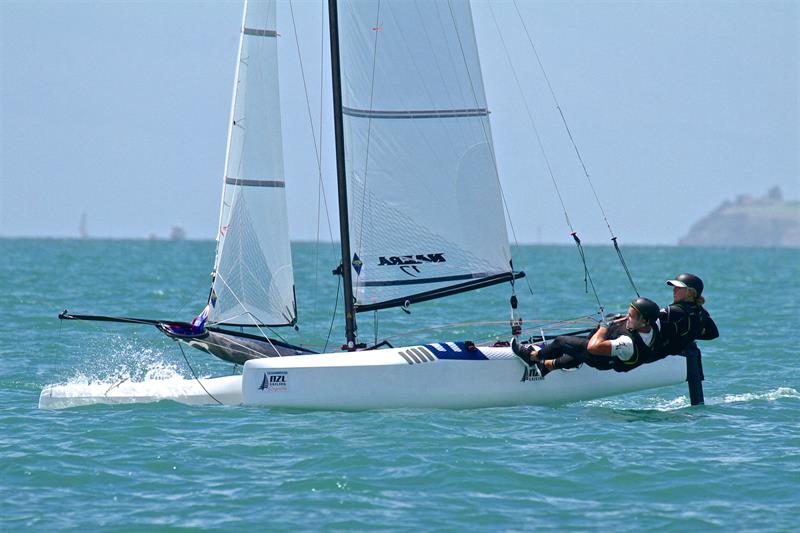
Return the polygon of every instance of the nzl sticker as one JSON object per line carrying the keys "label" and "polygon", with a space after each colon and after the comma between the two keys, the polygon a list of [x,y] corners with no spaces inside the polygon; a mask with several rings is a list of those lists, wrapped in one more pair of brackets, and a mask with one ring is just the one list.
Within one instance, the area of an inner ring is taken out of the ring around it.
{"label": "nzl sticker", "polygon": [[288,372],[284,371],[280,371],[276,372],[265,372],[261,384],[258,388],[260,390],[270,392],[284,392],[288,391]]}
{"label": "nzl sticker", "polygon": [[531,381],[531,382],[536,381],[543,381],[545,378],[530,368],[526,368],[520,381],[522,382]]}

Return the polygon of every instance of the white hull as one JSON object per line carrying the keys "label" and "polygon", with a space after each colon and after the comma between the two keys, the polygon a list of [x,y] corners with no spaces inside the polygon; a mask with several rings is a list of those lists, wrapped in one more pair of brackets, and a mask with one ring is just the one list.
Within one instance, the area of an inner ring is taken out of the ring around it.
{"label": "white hull", "polygon": [[529,376],[523,363],[507,348],[481,348],[471,351],[465,349],[462,342],[358,352],[349,352],[255,359],[245,362],[243,375],[201,379],[202,387],[196,380],[180,378],[134,382],[54,385],[46,387],[40,394],[39,407],[56,409],[93,404],[148,403],[167,400],[194,405],[213,404],[238,405],[243,404],[314,410],[356,410],[406,408],[473,408],[520,405],[554,405],[599,398],[681,383],[686,380],[686,363],[684,357],[674,356],[623,373],[596,370],[585,365],[577,369],[553,371],[543,378]]}
{"label": "white hull", "polygon": [[195,379],[178,378],[140,382],[125,381],[117,384],[100,383],[51,385],[44,388],[40,394],[39,409],[60,409],[95,404],[116,404],[151,403],[166,400],[170,400],[192,405],[213,404],[217,402],[209,396],[209,393],[221,403],[227,405],[238,405],[242,403],[241,375],[200,380],[202,388]]}
{"label": "white hull", "polygon": [[[507,348],[480,348],[470,354],[460,342],[413,347],[417,363],[408,353],[411,348],[396,348],[366,352],[322,354],[252,360],[246,362],[243,373],[242,394],[244,404],[319,410],[349,410],[403,408],[471,408],[522,405],[553,405],[598,398],[680,383],[686,381],[686,363],[683,357],[672,356],[655,363],[644,365],[629,372],[599,371],[584,365],[579,369],[551,372],[544,378],[526,379],[526,366]],[[437,351],[434,347],[443,347],[444,351]]]}

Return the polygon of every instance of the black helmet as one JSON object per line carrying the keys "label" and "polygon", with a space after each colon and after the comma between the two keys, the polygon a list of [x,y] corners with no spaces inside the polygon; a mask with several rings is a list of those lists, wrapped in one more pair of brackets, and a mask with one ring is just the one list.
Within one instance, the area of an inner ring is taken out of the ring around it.
{"label": "black helmet", "polygon": [[666,282],[669,285],[678,287],[691,288],[695,290],[697,296],[700,296],[704,287],[703,281],[698,276],[687,273],[683,273]]}
{"label": "black helmet", "polygon": [[637,310],[642,318],[652,325],[659,317],[660,310],[657,303],[647,298],[640,297],[633,300],[630,304],[630,306]]}

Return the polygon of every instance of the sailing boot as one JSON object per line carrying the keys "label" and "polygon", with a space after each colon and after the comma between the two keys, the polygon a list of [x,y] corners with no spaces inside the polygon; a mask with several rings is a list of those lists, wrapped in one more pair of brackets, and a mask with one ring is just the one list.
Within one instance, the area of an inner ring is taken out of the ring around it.
{"label": "sailing boot", "polygon": [[524,346],[518,343],[517,337],[514,337],[512,341],[511,346],[513,353],[519,357],[526,365],[530,366],[534,365],[535,359],[535,347],[531,344]]}
{"label": "sailing boot", "polygon": [[540,376],[543,378],[551,371],[546,365],[544,361],[535,360],[534,363],[538,371]]}

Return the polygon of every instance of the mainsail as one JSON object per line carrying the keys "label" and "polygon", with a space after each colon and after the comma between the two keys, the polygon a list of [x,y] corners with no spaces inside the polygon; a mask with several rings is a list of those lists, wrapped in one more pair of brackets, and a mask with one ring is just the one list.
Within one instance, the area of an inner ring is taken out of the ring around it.
{"label": "mainsail", "polygon": [[209,300],[210,307],[209,322],[230,325],[291,325],[297,320],[292,263],[288,228],[281,132],[275,1],[254,0],[247,3],[243,20],[227,150],[213,286]]}
{"label": "mainsail", "polygon": [[340,1],[339,32],[341,56],[343,117],[350,218],[350,245],[353,252],[353,281],[356,310],[361,311],[405,304],[512,279],[511,258],[495,161],[487,107],[469,1],[451,0],[447,2],[367,1]]}

